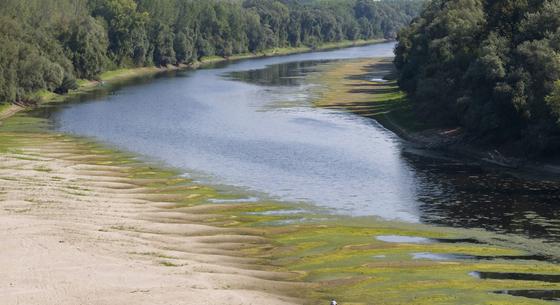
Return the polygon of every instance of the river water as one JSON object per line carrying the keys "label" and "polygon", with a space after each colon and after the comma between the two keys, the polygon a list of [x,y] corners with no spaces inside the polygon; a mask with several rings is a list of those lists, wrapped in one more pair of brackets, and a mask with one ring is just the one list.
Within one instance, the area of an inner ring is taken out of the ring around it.
{"label": "river water", "polygon": [[517,178],[506,173],[459,160],[429,158],[407,153],[401,140],[376,122],[353,114],[310,107],[314,85],[302,78],[324,61],[356,58],[392,56],[393,42],[360,47],[278,57],[244,60],[193,71],[181,71],[106,89],[78,102],[55,107],[47,112],[56,130],[77,135],[90,137],[184,170],[185,174],[208,184],[233,186],[247,191],[257,197],[307,203],[324,208],[326,212],[357,216],[373,215],[392,220],[482,228],[534,237],[541,237],[556,241],[560,233],[560,186],[554,182]]}

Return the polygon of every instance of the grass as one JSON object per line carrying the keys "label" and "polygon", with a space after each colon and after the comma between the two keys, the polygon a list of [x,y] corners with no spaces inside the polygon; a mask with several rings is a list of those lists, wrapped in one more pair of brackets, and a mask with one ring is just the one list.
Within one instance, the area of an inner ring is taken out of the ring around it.
{"label": "grass", "polygon": [[33,117],[23,114],[19,113],[1,122],[0,127],[0,131],[6,133],[11,133],[11,136],[14,137],[16,133],[42,133],[47,131],[48,125],[48,120],[40,118]]}
{"label": "grass", "polygon": [[[355,46],[359,46],[382,42],[385,40],[375,39],[373,40],[343,41],[322,44],[316,47],[303,46],[297,47],[282,47],[269,49],[256,53],[245,53],[232,55],[226,59],[228,60],[235,60],[253,58],[258,57],[279,56],[316,51],[323,51],[333,49]],[[226,60],[225,58],[218,56],[209,56],[201,58],[200,62],[203,64],[214,63]]]}
{"label": "grass", "polygon": [[297,47],[277,48],[270,50],[265,51],[264,54],[277,55],[285,55],[313,51],[322,51],[340,48],[355,46],[360,46],[370,44],[377,43],[385,41],[380,39],[374,39],[372,40],[368,40],[346,41],[334,42],[324,43],[314,47],[305,46]]}
{"label": "grass", "polygon": [[334,42],[321,44],[316,47],[303,46],[297,47],[286,47],[269,49],[256,53],[245,53],[232,55],[226,59],[220,56],[208,56],[201,58],[200,63],[205,64],[220,62],[226,60],[235,60],[259,57],[272,56],[279,56],[315,51],[320,51],[355,46],[360,46],[369,44],[378,43],[385,41],[380,39],[374,39],[372,40],[366,40],[348,41]]}
{"label": "grass", "polygon": [[[521,272],[559,272],[560,268],[552,264],[543,263],[539,264],[530,263],[518,264],[500,261],[485,262],[477,261],[443,261],[415,260],[411,257],[411,253],[457,253],[473,255],[519,255],[524,253],[515,250],[488,245],[448,244],[391,244],[375,240],[375,235],[407,235],[431,237],[435,233],[428,231],[423,231],[421,227],[411,231],[400,228],[389,228],[377,225],[359,227],[335,224],[308,226],[275,237],[288,251],[274,255],[290,270],[302,274],[301,280],[317,283],[320,288],[313,292],[312,299],[327,299],[331,296],[335,296],[343,303],[366,304],[374,303],[379,304],[490,304],[495,301],[505,300],[503,296],[493,295],[488,292],[501,289],[530,288],[558,288],[559,286],[546,283],[531,283],[511,281],[482,281],[470,277],[468,272],[486,270],[503,270]],[[508,304],[540,304],[538,301],[513,300]]]}
{"label": "grass", "polygon": [[10,108],[11,104],[7,103],[0,103],[0,113],[1,113],[9,108]]}
{"label": "grass", "polygon": [[348,111],[359,115],[377,120],[385,126],[399,134],[404,134],[427,129],[431,127],[417,120],[412,110],[412,105],[407,98],[405,93],[401,91],[395,80],[389,80],[394,71],[393,64],[387,59],[363,59],[359,60],[341,61],[323,65],[320,73],[312,77],[312,81],[321,85],[317,91],[315,106]]}
{"label": "grass", "polygon": [[110,82],[118,80],[127,79],[153,74],[166,70],[161,68],[153,67],[138,67],[136,68],[123,68],[104,72],[100,75],[100,79],[106,82]]}
{"label": "grass", "polygon": [[46,101],[51,100],[57,97],[58,95],[55,93],[43,89],[43,90],[38,91],[31,95],[31,100],[37,101],[38,103],[42,103]]}

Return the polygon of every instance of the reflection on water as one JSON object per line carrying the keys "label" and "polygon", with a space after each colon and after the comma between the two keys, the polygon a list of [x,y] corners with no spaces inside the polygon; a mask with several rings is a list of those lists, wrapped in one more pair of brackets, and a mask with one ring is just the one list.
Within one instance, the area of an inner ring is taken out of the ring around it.
{"label": "reflection on water", "polygon": [[421,213],[423,222],[474,228],[484,228],[507,233],[516,233],[532,237],[542,237],[553,240],[558,240],[560,229],[560,186],[558,182],[520,178],[496,169],[486,168],[480,165],[450,160],[432,159],[414,155],[406,154],[404,158],[415,172],[419,182],[417,190]]}
{"label": "reflection on water", "polygon": [[463,243],[480,244],[481,242],[475,239],[471,239],[469,238],[465,239],[437,238],[428,238],[411,236],[395,235],[381,235],[376,237],[376,239],[384,242],[393,243],[409,243],[416,244],[439,243],[445,243],[456,244]]}
{"label": "reflection on water", "polygon": [[461,254],[450,254],[444,253],[446,254],[436,253],[423,252],[419,253],[412,253],[412,255],[413,259],[418,260],[424,260],[441,261],[464,260],[472,260],[476,259],[476,256]]}
{"label": "reflection on water", "polygon": [[97,92],[93,100],[44,110],[42,114],[51,118],[57,130],[95,138],[183,169],[202,182],[231,185],[266,194],[282,200],[310,202],[338,213],[353,215],[375,215],[390,219],[489,229],[557,240],[560,235],[560,187],[558,183],[523,179],[463,162],[429,158],[403,153],[403,142],[375,122],[352,114],[309,107],[310,91],[313,86],[302,77],[316,70],[317,65],[327,60],[391,55],[393,44],[382,44],[372,46],[271,58],[246,60],[196,71],[184,71],[136,81],[134,86],[106,88]]}
{"label": "reflection on water", "polygon": [[[539,180],[521,179],[498,170],[490,170],[479,165],[457,160],[425,157],[414,154],[403,153],[402,157],[414,172],[416,177],[416,200],[421,212],[420,220],[424,222],[462,227],[483,228],[501,232],[522,234],[531,237],[537,237],[556,240],[560,229],[560,183]],[[313,67],[319,62],[300,62],[287,65],[276,65],[257,70],[232,72],[230,76],[238,80],[260,85],[293,86],[302,86],[303,80],[293,77],[316,71]]]}
{"label": "reflection on water", "polygon": [[406,243],[419,244],[432,243],[437,242],[433,239],[421,237],[406,236],[394,235],[383,235],[381,236],[377,236],[376,239],[380,241],[392,243]]}
{"label": "reflection on water", "polygon": [[482,279],[505,280],[533,281],[536,281],[552,283],[560,283],[560,275],[552,274],[542,274],[520,273],[512,273],[490,272],[473,272],[469,274],[475,278]]}
{"label": "reflection on water", "polygon": [[[53,113],[52,118],[58,130],[94,137],[115,144],[128,150],[162,160],[171,165],[193,173],[196,180],[242,187],[265,193],[282,200],[312,202],[335,212],[353,215],[378,215],[388,218],[415,222],[419,220],[414,199],[414,177],[407,164],[400,158],[398,138],[371,121],[363,118],[329,110],[308,108],[308,85],[299,76],[310,71],[324,58],[334,59],[375,54],[385,57],[391,53],[393,44],[383,44],[347,50],[243,61],[215,68],[178,73],[176,77],[155,80],[148,85],[128,87],[113,91],[112,95],[90,102],[73,104]],[[231,79],[242,76],[241,70],[261,80],[255,84]],[[282,78],[286,81],[269,81]],[[265,72],[254,72],[267,68]],[[273,66],[278,63],[285,67]]]}
{"label": "reflection on water", "polygon": [[560,290],[501,290],[494,293],[501,294],[505,294],[514,296],[545,300],[550,301],[560,301]]}
{"label": "reflection on water", "polygon": [[[532,261],[555,261],[549,257],[536,255],[516,256],[483,256],[463,254],[449,253],[436,253],[422,252],[420,253],[412,253],[413,259],[424,259],[437,261],[460,260],[499,260]],[[484,274],[483,276],[480,272],[471,272],[470,275],[477,278],[483,278]]]}
{"label": "reflection on water", "polygon": [[224,76],[234,79],[265,86],[301,86],[303,82],[304,77],[310,73],[317,72],[317,64],[328,62],[329,61],[301,61],[297,62],[292,62],[284,64],[268,66],[263,69],[259,69],[244,71],[233,71]]}

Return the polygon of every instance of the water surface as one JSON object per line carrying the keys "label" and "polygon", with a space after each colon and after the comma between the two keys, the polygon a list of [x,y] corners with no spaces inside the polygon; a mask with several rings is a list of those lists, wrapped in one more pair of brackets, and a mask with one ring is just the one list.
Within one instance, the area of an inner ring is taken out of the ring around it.
{"label": "water surface", "polygon": [[87,101],[47,110],[56,130],[94,138],[166,163],[183,170],[202,182],[243,188],[258,197],[264,196],[286,201],[303,202],[326,208],[328,212],[352,215],[375,215],[387,219],[481,228],[555,240],[560,236],[560,188],[556,182],[518,178],[503,172],[460,160],[428,158],[406,153],[404,142],[374,121],[348,113],[311,107],[311,96],[315,85],[306,81],[305,76],[317,70],[317,66],[326,61],[368,57],[392,57],[393,43],[380,44],[332,51],[239,61],[206,69],[173,73],[147,81],[136,81],[136,85],[113,88]]}

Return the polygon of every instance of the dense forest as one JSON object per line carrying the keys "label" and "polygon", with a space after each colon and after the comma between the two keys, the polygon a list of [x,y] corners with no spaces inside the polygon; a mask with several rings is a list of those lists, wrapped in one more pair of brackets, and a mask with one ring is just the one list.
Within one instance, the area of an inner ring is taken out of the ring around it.
{"label": "dense forest", "polygon": [[412,97],[419,115],[425,120],[436,121],[440,124],[463,126],[470,135],[489,144],[498,145],[520,154],[536,156],[551,155],[560,151],[560,0],[505,0],[501,1],[479,0],[435,0],[430,2],[408,28],[402,30],[399,34],[395,62],[400,72],[399,83]]}
{"label": "dense forest", "polygon": [[407,0],[244,0],[1,0],[0,5],[0,102],[27,101],[32,93],[45,89],[53,92],[64,93],[76,87],[76,79],[96,79],[101,72],[121,67],[162,66],[193,62],[205,56],[215,55],[225,57],[235,54],[261,51],[273,48],[307,46],[313,47],[322,43],[349,40],[381,38],[395,38],[398,30],[409,23],[420,11],[420,2]]}

